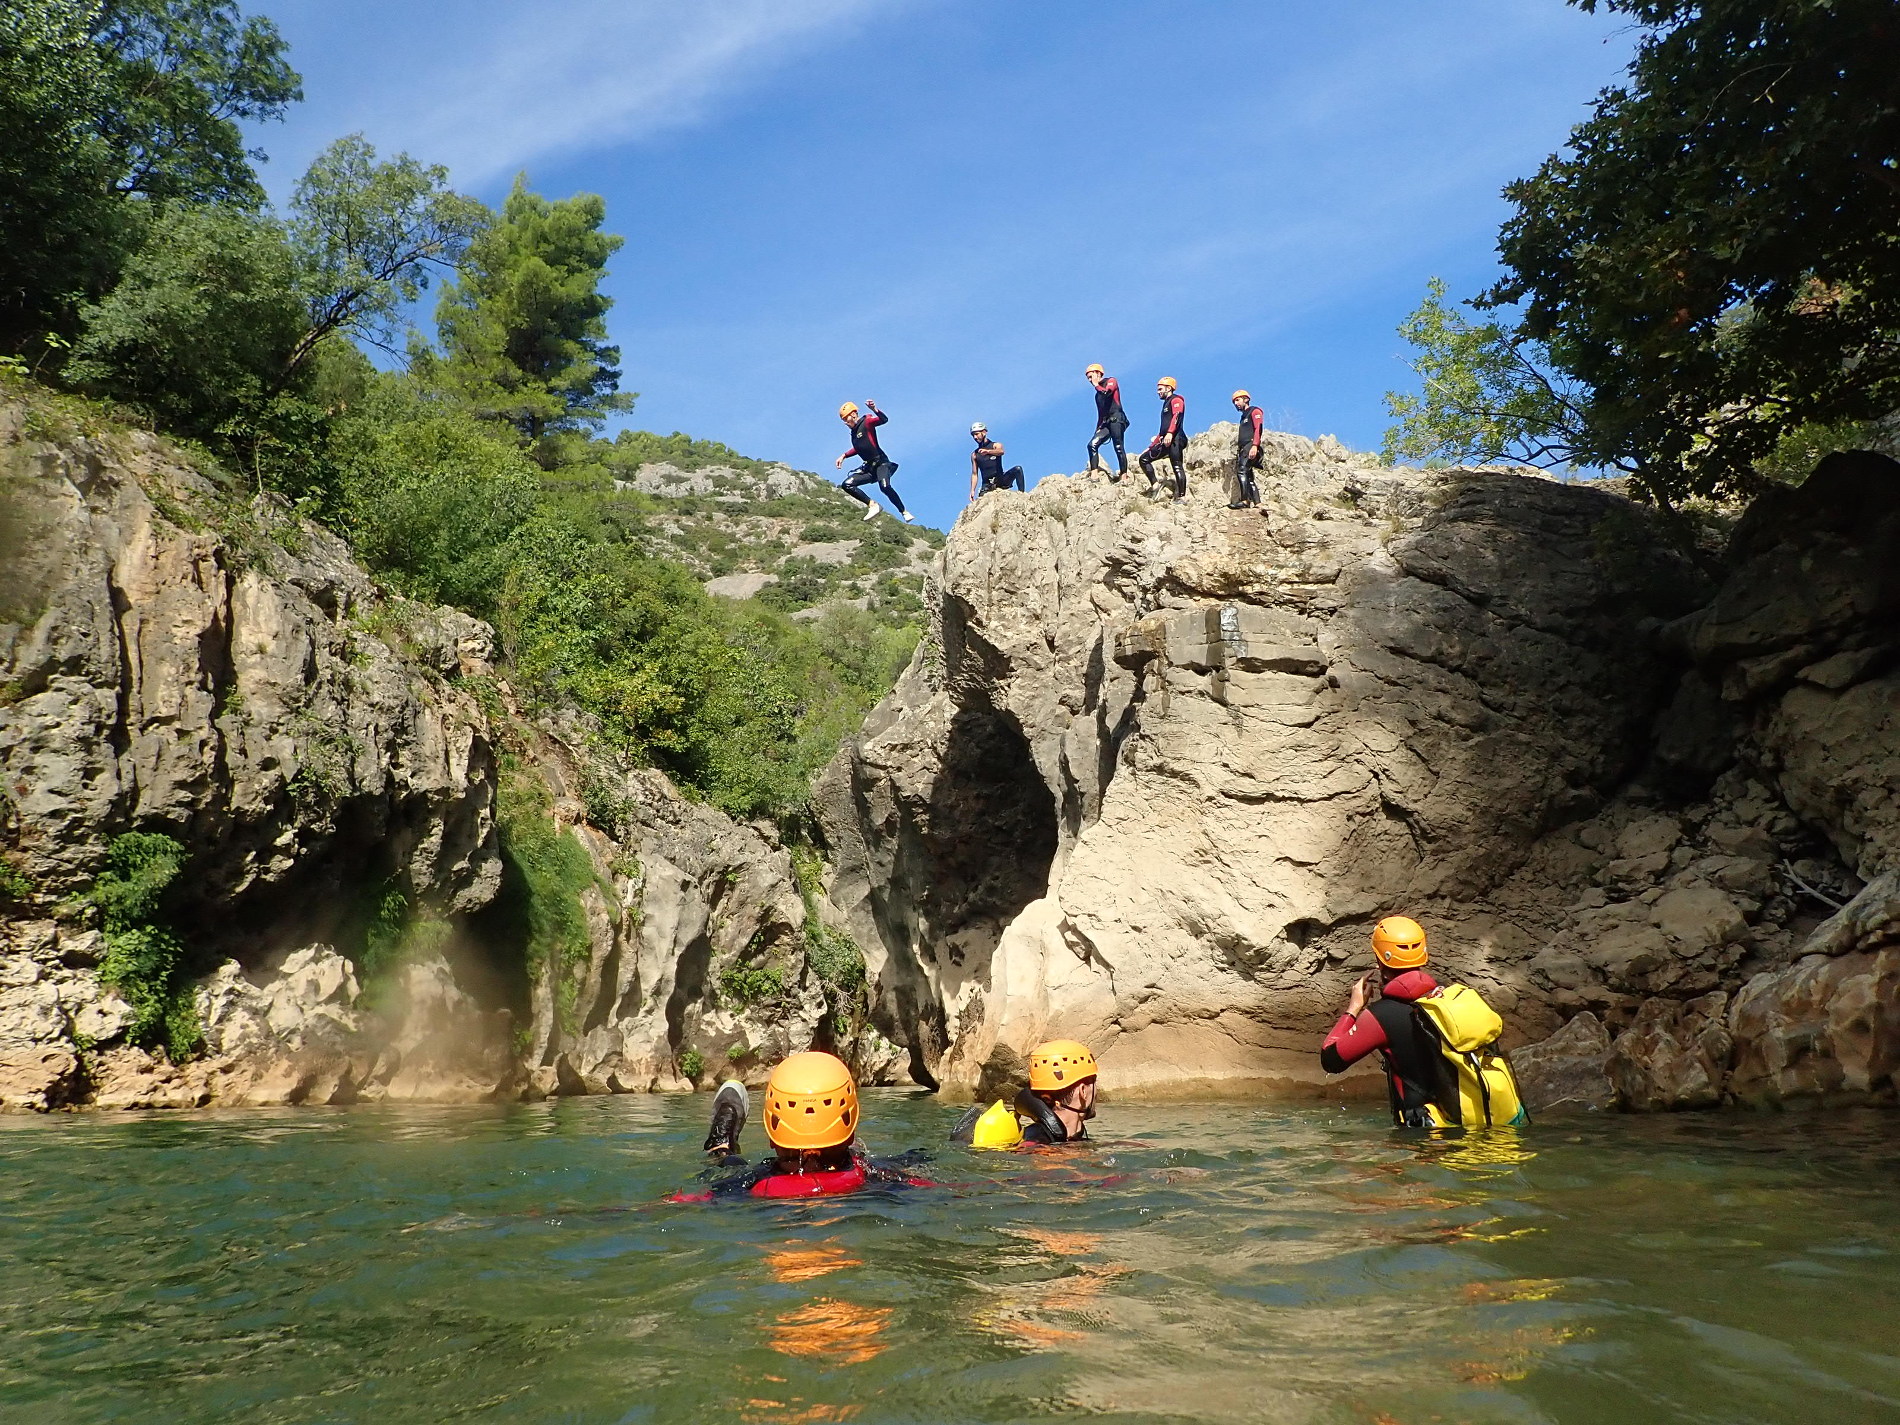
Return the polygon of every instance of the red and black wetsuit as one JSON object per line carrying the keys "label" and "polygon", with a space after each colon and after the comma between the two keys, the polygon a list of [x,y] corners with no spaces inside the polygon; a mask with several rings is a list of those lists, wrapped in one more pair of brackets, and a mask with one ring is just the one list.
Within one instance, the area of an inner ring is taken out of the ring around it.
{"label": "red and black wetsuit", "polygon": [[938,1183],[908,1171],[909,1154],[900,1159],[880,1162],[854,1147],[848,1159],[839,1168],[799,1173],[788,1170],[775,1156],[713,1180],[709,1189],[694,1193],[676,1193],[668,1200],[678,1202],[703,1202],[741,1197],[776,1199],[840,1195],[876,1187],[935,1187]]}
{"label": "red and black wetsuit", "polygon": [[862,503],[869,505],[871,499],[860,491],[860,486],[875,483],[901,515],[906,509],[889,482],[899,468],[882,450],[876,434],[876,428],[888,422],[888,416],[880,411],[873,410],[864,413],[852,422],[852,449],[862,462],[861,468],[848,473],[841,486],[848,495]]}
{"label": "red and black wetsuit", "polygon": [[1343,1015],[1324,1042],[1320,1055],[1322,1067],[1329,1074],[1337,1074],[1374,1051],[1382,1053],[1395,1123],[1402,1127],[1432,1127],[1425,1106],[1436,1102],[1443,1110],[1450,1102],[1450,1121],[1458,1121],[1457,1086],[1448,1069],[1438,1040],[1414,1008],[1414,1002],[1438,989],[1437,981],[1424,970],[1410,970],[1385,983],[1381,995],[1358,1016]]}
{"label": "red and black wetsuit", "polygon": [[[1258,506],[1260,499],[1253,473],[1264,457],[1264,412],[1257,406],[1250,404],[1239,415],[1235,471],[1241,502]],[[1257,458],[1253,453],[1257,448],[1261,452]]]}
{"label": "red and black wetsuit", "polygon": [[1162,400],[1160,430],[1148,448],[1138,459],[1153,489],[1155,481],[1154,462],[1158,455],[1166,454],[1171,463],[1174,477],[1174,499],[1185,498],[1187,486],[1183,458],[1187,442],[1185,431],[1185,400],[1178,392],[1170,391]]}
{"label": "red and black wetsuit", "polygon": [[1098,419],[1097,426],[1088,446],[1089,470],[1099,469],[1099,452],[1104,443],[1112,443],[1118,462],[1117,479],[1128,472],[1123,440],[1129,422],[1121,404],[1119,383],[1114,378],[1106,376],[1094,384]]}

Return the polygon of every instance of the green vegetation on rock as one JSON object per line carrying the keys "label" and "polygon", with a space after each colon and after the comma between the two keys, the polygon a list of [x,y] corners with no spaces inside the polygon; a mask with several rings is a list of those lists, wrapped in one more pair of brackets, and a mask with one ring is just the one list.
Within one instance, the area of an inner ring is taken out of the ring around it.
{"label": "green vegetation on rock", "polygon": [[163,1048],[174,1062],[183,1062],[197,1052],[202,1036],[190,987],[183,973],[184,946],[164,918],[165,896],[183,868],[187,853],[183,845],[168,835],[126,832],[108,844],[105,867],[83,899],[99,912],[106,948],[100,967],[100,980],[117,991],[135,1013],[127,1038],[143,1048]]}
{"label": "green vegetation on rock", "polygon": [[556,825],[552,817],[552,795],[539,774],[512,757],[504,760],[495,819],[506,873],[502,893],[504,908],[520,920],[525,972],[531,982],[551,985],[560,1024],[567,1033],[576,1033],[579,994],[591,943],[582,893],[596,881],[592,859],[570,832]]}

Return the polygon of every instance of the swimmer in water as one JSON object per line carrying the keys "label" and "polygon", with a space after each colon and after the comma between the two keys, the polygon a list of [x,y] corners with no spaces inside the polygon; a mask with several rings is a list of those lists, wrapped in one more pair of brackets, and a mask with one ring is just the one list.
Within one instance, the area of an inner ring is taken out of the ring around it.
{"label": "swimmer in water", "polygon": [[952,1133],[952,1141],[979,1148],[1010,1148],[1022,1143],[1048,1145],[1088,1141],[1086,1122],[1095,1116],[1098,1066],[1089,1048],[1074,1040],[1051,1040],[1038,1045],[1029,1056],[1029,1086],[1017,1095],[1013,1107],[1000,1100],[985,1109],[980,1104],[967,1111]]}
{"label": "swimmer in water", "polygon": [[902,1162],[873,1161],[858,1142],[859,1104],[857,1090],[848,1067],[834,1055],[816,1051],[791,1055],[773,1069],[765,1092],[765,1132],[775,1156],[748,1166],[740,1155],[739,1144],[750,1102],[744,1086],[735,1079],[724,1083],[715,1096],[712,1123],[704,1148],[732,1171],[714,1180],[708,1192],[675,1195],[674,1201],[701,1201],[743,1195],[766,1198],[812,1197],[848,1193],[870,1186],[935,1186],[931,1181],[908,1172]]}

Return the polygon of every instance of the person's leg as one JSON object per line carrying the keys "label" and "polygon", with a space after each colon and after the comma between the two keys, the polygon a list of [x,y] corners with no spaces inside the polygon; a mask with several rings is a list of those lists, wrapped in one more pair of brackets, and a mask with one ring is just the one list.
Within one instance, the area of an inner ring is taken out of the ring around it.
{"label": "person's leg", "polygon": [[1236,454],[1234,470],[1234,477],[1236,484],[1236,496],[1228,505],[1228,509],[1240,509],[1252,502],[1254,498],[1250,493],[1251,483],[1246,453],[1242,451]]}
{"label": "person's leg", "polygon": [[872,481],[874,477],[870,470],[863,468],[857,468],[848,473],[846,478],[841,482],[840,487],[846,494],[858,501],[867,505],[871,503],[869,496],[865,495],[859,487]]}
{"label": "person's leg", "polygon": [[1088,456],[1087,470],[1094,472],[1100,469],[1099,454],[1101,447],[1111,439],[1111,429],[1105,424],[1100,424],[1096,428],[1087,446]]}
{"label": "person's leg", "polygon": [[1156,478],[1154,470],[1154,450],[1150,448],[1139,455],[1137,461],[1147,478],[1149,491],[1152,492],[1156,483]]}
{"label": "person's leg", "polygon": [[1242,466],[1244,477],[1244,492],[1249,504],[1256,507],[1260,505],[1261,499],[1255,473],[1257,468],[1251,461],[1244,461]]}
{"label": "person's leg", "polygon": [[1115,478],[1119,479],[1128,473],[1128,463],[1124,448],[1125,425],[1116,425],[1111,427],[1111,437],[1118,464],[1118,473]]}
{"label": "person's leg", "polygon": [[906,513],[905,506],[890,483],[891,477],[895,474],[897,467],[894,463],[884,462],[877,467],[876,481],[880,489],[900,516]]}
{"label": "person's leg", "polygon": [[1177,439],[1170,447],[1169,452],[1175,483],[1174,499],[1179,500],[1185,498],[1187,484],[1184,464],[1185,440]]}
{"label": "person's leg", "polygon": [[738,1153],[740,1137],[748,1117],[749,1101],[744,1085],[739,1080],[727,1080],[715,1094],[709,1132],[702,1150],[724,1157]]}
{"label": "person's leg", "polygon": [[1024,469],[1020,466],[1009,468],[1005,473],[1001,488],[1007,488],[1013,484],[1014,488],[1019,492],[1026,492]]}

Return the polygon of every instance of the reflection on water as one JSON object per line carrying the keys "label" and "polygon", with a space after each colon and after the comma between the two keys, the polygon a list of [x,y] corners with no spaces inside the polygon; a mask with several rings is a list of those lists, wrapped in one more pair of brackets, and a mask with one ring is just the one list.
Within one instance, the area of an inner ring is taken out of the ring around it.
{"label": "reflection on water", "polygon": [[[704,1100],[618,1098],[492,1109],[369,1109],[0,1121],[0,1421],[753,1422],[1015,1421],[1085,1414],[1123,1421],[1424,1422],[1900,1420],[1894,1116],[1589,1118],[1440,1141],[1394,1135],[1370,1111],[1231,1104],[1105,1106],[1102,1143],[1081,1151],[999,1154],[943,1149],[930,1172],[947,1187],[800,1203],[663,1204],[698,1171]],[[925,1097],[882,1093],[866,1102],[873,1146],[887,1151],[940,1139],[957,1109]]]}

